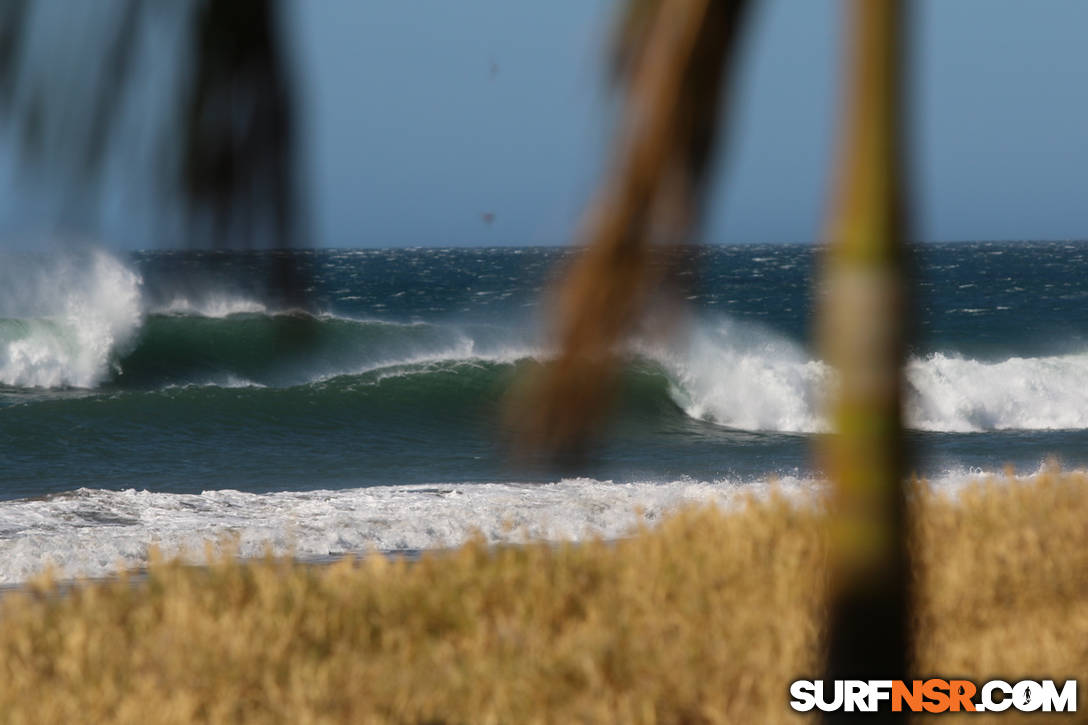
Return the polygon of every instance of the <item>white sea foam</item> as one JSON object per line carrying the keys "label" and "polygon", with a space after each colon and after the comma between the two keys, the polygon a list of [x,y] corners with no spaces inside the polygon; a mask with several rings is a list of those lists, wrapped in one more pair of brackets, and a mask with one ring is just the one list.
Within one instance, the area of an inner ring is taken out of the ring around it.
{"label": "white sea foam", "polygon": [[0,278],[0,384],[24,387],[94,387],[106,377],[116,354],[130,343],[142,320],[141,277],[110,255],[101,251],[33,259],[33,263],[5,265]]}
{"label": "white sea foam", "polygon": [[[257,557],[269,549],[307,559],[364,552],[438,549],[458,545],[478,531],[490,543],[522,542],[526,540],[575,541],[597,536],[612,539],[628,535],[640,522],[651,523],[680,504],[712,500],[727,506],[744,493],[765,493],[768,483],[688,482],[621,484],[590,479],[575,479],[546,484],[448,484],[255,494],[231,490],[207,491],[197,495],[84,489],[43,499],[0,502],[0,583],[21,583],[51,564],[58,578],[107,575],[122,567],[139,567],[147,563],[149,545],[156,544],[167,556],[182,555],[196,562],[203,562],[205,542],[219,543],[234,536],[241,557]],[[789,478],[776,484],[781,491],[802,498],[813,491],[813,483]]]}
{"label": "white sea foam", "polygon": [[[531,358],[541,359],[545,354],[540,348],[529,345],[491,345],[481,344],[467,335],[459,333],[455,341],[445,345],[436,345],[433,350],[401,358],[388,357],[370,361],[359,367],[351,369],[350,374],[374,373],[373,382],[378,383],[390,379],[434,372],[447,372],[455,368],[480,366],[485,363],[508,364]],[[345,375],[341,370],[323,375],[319,379],[324,380]]]}
{"label": "white sea foam", "polygon": [[[673,399],[690,416],[738,429],[809,433],[828,430],[823,411],[827,388],[834,383],[834,373],[826,364],[809,356],[803,348],[771,330],[724,320],[701,325],[690,334],[687,347],[679,353],[652,348],[643,352],[661,363],[673,378]],[[920,430],[954,432],[1083,429],[1088,426],[1088,353],[986,362],[943,353],[911,358],[906,365],[908,426]]]}
{"label": "white sea foam", "polygon": [[[459,545],[478,532],[490,544],[620,538],[686,504],[712,502],[729,509],[748,495],[765,496],[773,489],[798,505],[819,505],[824,485],[813,479],[788,477],[774,481],[693,481],[618,483],[583,478],[543,484],[477,483],[374,487],[358,489],[253,493],[225,490],[183,494],[85,489],[46,498],[0,502],[0,584],[20,584],[50,566],[57,578],[96,577],[146,565],[152,544],[166,554],[202,564],[207,542],[216,550],[230,540],[242,558],[260,557],[269,551],[310,560],[378,550],[388,552],[442,549]],[[995,474],[977,469],[953,470],[927,481],[930,489],[955,494],[971,483]],[[1033,482],[1038,472],[1013,477],[1014,484]]]}
{"label": "white sea foam", "polygon": [[671,392],[675,401],[690,416],[738,429],[792,432],[823,431],[827,427],[821,415],[822,393],[830,381],[830,370],[823,362],[809,359],[802,347],[782,336],[755,325],[743,324],[726,318],[700,324],[690,332],[685,348],[678,351],[657,347],[641,351],[663,365],[673,381]]}
{"label": "white sea foam", "polygon": [[218,293],[203,298],[191,299],[186,296],[176,296],[167,304],[152,311],[159,314],[186,315],[213,318],[224,318],[232,315],[243,314],[265,314],[269,312],[267,306],[256,300],[243,296]]}
{"label": "white sea foam", "polygon": [[1009,429],[1043,430],[1048,429],[1082,429],[1088,426],[1088,354],[1033,358],[1011,358],[998,362],[983,362],[937,353],[921,359],[912,359],[907,366],[907,377],[912,389],[909,398],[908,416],[913,428],[938,431],[979,431]]}

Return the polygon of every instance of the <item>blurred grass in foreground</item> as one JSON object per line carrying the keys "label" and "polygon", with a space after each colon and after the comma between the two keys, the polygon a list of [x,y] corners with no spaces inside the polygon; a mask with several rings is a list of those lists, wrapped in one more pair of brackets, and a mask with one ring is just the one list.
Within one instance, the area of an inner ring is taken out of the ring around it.
{"label": "blurred grass in foreground", "polygon": [[[145,580],[81,584],[60,596],[44,581],[0,600],[0,722],[773,722],[789,720],[788,681],[821,676],[825,585],[825,541],[819,511],[774,498],[749,501],[734,513],[703,506],[677,512],[656,527],[619,542],[558,546],[539,544],[493,550],[478,542],[412,563],[377,556],[321,567],[276,560],[241,564],[227,558],[204,568],[154,561]],[[918,657],[914,672],[974,679],[1075,678],[1088,670],[1088,474],[1043,473],[1030,483],[996,481],[969,487],[955,501],[920,487],[912,499]]]}

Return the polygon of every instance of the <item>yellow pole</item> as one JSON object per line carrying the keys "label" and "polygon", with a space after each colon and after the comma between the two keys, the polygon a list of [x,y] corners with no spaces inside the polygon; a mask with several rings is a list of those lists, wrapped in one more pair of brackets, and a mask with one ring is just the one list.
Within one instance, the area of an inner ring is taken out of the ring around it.
{"label": "yellow pole", "polygon": [[909,571],[905,543],[903,476],[905,469],[901,406],[906,300],[904,225],[901,165],[903,3],[898,0],[850,0],[851,52],[847,66],[846,113],[843,125],[835,203],[828,233],[829,243],[824,266],[825,291],[820,327],[824,356],[837,369],[838,379],[831,410],[834,432],[826,442],[824,463],[834,484],[830,537],[831,585],[828,678],[904,678],[909,658]]}

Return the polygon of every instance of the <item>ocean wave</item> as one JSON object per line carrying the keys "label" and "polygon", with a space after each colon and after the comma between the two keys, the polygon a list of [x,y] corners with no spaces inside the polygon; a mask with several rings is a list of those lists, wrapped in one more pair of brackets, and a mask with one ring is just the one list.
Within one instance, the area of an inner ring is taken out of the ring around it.
{"label": "ocean wave", "polygon": [[298,314],[238,314],[223,318],[153,315],[146,318],[133,350],[118,359],[118,371],[110,381],[120,387],[155,387],[217,381],[230,377],[269,386],[295,386],[321,382],[344,375],[359,375],[382,369],[394,374],[403,367],[452,360],[471,360],[511,362],[533,354],[532,348],[501,339],[488,340],[488,329],[444,325],[403,323]]}
{"label": "ocean wave", "polygon": [[[273,310],[250,296],[213,290],[172,294],[165,303],[148,303],[140,275],[106,252],[94,251],[3,265],[0,284],[0,385],[17,388],[71,388],[166,391],[194,386],[285,388],[321,385],[340,378],[352,378],[352,384],[324,388],[328,394],[400,378],[383,390],[403,401],[441,392],[443,386],[463,392],[464,406],[472,406],[471,391],[492,390],[507,380],[510,366],[548,356],[532,331],[500,325],[380,320]],[[798,343],[765,327],[720,315],[692,323],[680,346],[637,342],[628,375],[646,383],[627,387],[626,395],[640,397],[651,411],[677,410],[694,419],[738,430],[801,433],[826,432],[825,399],[835,373]],[[908,426],[919,430],[951,432],[1088,429],[1088,353],[982,361],[941,352],[911,358],[906,365]]]}
{"label": "ocean wave", "polygon": [[271,308],[249,295],[211,290],[172,295],[166,302],[150,302],[140,275],[108,252],[97,250],[44,257],[27,255],[0,266],[0,386],[47,389],[115,387],[163,388],[190,385],[244,385],[287,386],[318,382],[342,375],[444,360],[468,359],[510,362],[535,353],[528,337],[482,324],[460,326],[364,319]]}

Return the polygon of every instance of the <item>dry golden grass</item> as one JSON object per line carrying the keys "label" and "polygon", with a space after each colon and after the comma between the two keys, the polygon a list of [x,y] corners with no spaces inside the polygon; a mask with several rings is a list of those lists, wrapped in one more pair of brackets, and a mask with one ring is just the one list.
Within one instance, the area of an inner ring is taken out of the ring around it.
{"label": "dry golden grass", "polygon": [[[204,568],[155,561],[145,579],[79,585],[60,597],[43,585],[7,596],[0,604],[0,722],[495,722],[781,722],[795,717],[788,708],[788,681],[819,676],[824,566],[823,537],[818,513],[771,498],[729,513],[703,507],[676,513],[655,528],[614,544],[532,545],[491,550],[478,542],[413,563],[374,558],[320,567],[272,560],[241,565],[227,559]],[[1076,677],[1088,669],[1088,476],[1056,473],[1029,485],[1001,483],[970,489],[957,503],[923,491],[915,500],[919,672],[971,678]]]}

